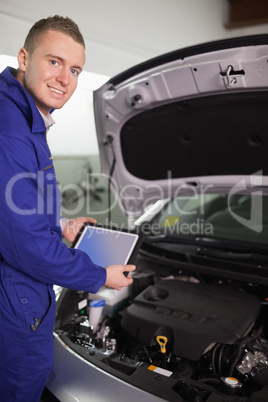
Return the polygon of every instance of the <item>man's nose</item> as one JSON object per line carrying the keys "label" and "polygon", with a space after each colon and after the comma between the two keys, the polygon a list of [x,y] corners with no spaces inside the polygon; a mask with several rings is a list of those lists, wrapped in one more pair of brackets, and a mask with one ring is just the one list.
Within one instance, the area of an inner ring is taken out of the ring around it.
{"label": "man's nose", "polygon": [[70,71],[67,69],[63,69],[57,77],[56,80],[59,82],[64,86],[68,85],[70,81]]}

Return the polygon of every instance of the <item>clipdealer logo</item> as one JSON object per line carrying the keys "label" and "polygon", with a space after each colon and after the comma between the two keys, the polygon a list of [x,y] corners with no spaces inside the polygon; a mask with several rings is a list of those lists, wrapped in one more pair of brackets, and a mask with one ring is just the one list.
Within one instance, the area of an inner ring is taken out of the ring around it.
{"label": "clipdealer logo", "polygon": [[[38,173],[30,172],[24,172],[14,175],[7,183],[5,191],[5,199],[8,206],[11,211],[19,215],[28,216],[38,214],[40,215],[45,213],[51,215],[60,211],[60,195],[59,191],[54,191],[55,187],[53,183],[55,177],[52,173],[48,173],[45,180],[44,171],[38,171]],[[17,206],[18,200],[21,197],[24,201]],[[32,189],[37,190],[30,193],[31,188]],[[29,194],[35,194],[30,197]],[[27,193],[27,197],[23,196]]]}
{"label": "clipdealer logo", "polygon": [[[229,194],[228,199],[228,207],[229,211],[233,218],[246,227],[258,233],[262,232],[263,226],[263,193],[261,189],[263,184],[262,175],[262,171],[259,171],[241,180],[233,186]],[[240,194],[243,193],[249,193],[251,201],[250,214],[249,220],[236,213],[232,208],[231,197],[236,194]]]}

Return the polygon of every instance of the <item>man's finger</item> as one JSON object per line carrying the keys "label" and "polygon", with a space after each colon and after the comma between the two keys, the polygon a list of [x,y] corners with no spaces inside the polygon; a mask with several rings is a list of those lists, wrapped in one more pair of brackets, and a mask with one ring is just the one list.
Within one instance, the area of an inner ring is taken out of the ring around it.
{"label": "man's finger", "polygon": [[133,271],[137,268],[135,267],[137,266],[130,264],[124,266],[124,271],[129,271],[127,272]]}

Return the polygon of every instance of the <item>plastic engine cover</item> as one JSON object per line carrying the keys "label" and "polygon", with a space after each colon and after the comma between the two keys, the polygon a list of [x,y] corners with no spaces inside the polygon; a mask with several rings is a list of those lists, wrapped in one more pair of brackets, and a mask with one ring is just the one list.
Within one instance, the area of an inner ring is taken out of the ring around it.
{"label": "plastic engine cover", "polygon": [[149,287],[136,297],[126,311],[122,320],[122,325],[125,330],[147,346],[152,346],[156,343],[155,338],[159,335],[166,336],[168,340],[167,346],[175,355],[197,361],[214,343],[232,344],[244,336],[251,327],[259,313],[260,305],[258,298],[252,295],[216,286],[187,283],[176,280],[163,280]]}

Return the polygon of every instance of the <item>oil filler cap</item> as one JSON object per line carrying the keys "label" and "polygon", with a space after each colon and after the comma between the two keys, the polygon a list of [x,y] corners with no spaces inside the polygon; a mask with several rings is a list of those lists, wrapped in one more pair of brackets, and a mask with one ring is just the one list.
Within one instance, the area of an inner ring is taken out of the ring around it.
{"label": "oil filler cap", "polygon": [[157,336],[156,339],[160,347],[161,353],[166,353],[166,345],[168,340],[167,337],[163,336]]}

